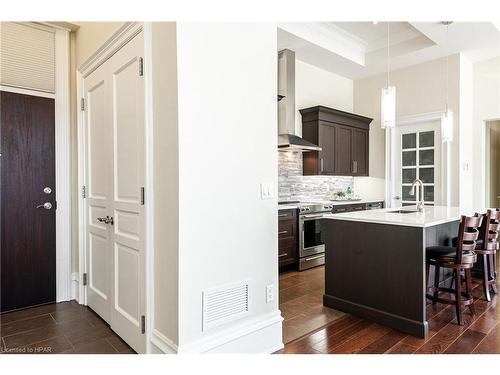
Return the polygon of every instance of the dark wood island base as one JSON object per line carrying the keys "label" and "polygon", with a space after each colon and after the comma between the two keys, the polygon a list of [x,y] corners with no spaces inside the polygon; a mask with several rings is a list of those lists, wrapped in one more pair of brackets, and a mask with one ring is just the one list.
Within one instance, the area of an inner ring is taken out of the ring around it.
{"label": "dark wood island base", "polygon": [[[428,334],[428,325],[426,317],[426,281],[425,246],[443,245],[448,246],[457,232],[459,220],[430,226],[412,226],[343,220],[323,219],[326,249],[325,270],[325,291],[323,302],[325,306],[356,315],[421,338],[426,338]],[[433,272],[431,268],[430,279],[433,280]],[[445,274],[440,280],[446,280]]]}

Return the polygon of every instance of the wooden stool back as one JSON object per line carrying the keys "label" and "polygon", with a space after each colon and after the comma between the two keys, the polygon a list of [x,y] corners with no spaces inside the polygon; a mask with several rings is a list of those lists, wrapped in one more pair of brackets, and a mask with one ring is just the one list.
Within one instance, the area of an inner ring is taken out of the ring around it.
{"label": "wooden stool back", "polygon": [[455,264],[461,264],[464,252],[470,252],[476,249],[476,242],[479,237],[479,227],[481,226],[483,217],[477,214],[475,216],[469,217],[465,216],[461,216],[459,228],[458,239],[456,250]]}

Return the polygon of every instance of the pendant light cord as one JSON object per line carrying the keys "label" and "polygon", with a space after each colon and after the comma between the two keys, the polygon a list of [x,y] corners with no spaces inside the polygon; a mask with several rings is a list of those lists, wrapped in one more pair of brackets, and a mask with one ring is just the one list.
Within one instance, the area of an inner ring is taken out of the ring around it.
{"label": "pendant light cord", "polygon": [[387,21],[387,87],[389,87],[390,83],[390,23],[391,22]]}
{"label": "pendant light cord", "polygon": [[446,26],[446,47],[447,51],[446,56],[446,104],[445,109],[446,113],[448,111],[449,93],[449,50],[448,46],[449,42],[449,22]]}

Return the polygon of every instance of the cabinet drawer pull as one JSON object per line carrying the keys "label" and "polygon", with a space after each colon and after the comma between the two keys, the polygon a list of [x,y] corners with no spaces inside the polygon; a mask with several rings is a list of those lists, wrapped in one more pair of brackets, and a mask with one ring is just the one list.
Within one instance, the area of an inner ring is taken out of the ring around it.
{"label": "cabinet drawer pull", "polygon": [[288,233],[288,231],[286,230],[284,231],[279,231],[278,233],[279,235]]}
{"label": "cabinet drawer pull", "polygon": [[278,214],[278,217],[286,217],[289,215],[287,214]]}
{"label": "cabinet drawer pull", "polygon": [[320,168],[321,170],[319,171],[323,172],[324,171],[323,162],[323,158],[320,158]]}
{"label": "cabinet drawer pull", "polygon": [[279,255],[279,257],[283,257],[289,255],[286,253],[282,253],[284,254]]}

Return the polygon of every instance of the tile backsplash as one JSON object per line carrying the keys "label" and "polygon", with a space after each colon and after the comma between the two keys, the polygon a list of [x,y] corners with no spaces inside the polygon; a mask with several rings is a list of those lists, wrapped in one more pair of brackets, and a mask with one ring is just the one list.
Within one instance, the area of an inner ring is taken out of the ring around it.
{"label": "tile backsplash", "polygon": [[349,187],[353,189],[354,177],[344,176],[303,176],[302,163],[302,152],[278,152],[278,169],[279,173],[278,190],[278,198],[280,201],[287,200],[297,200],[301,201],[316,200],[324,200],[331,199],[331,196],[337,191],[344,191]]}

